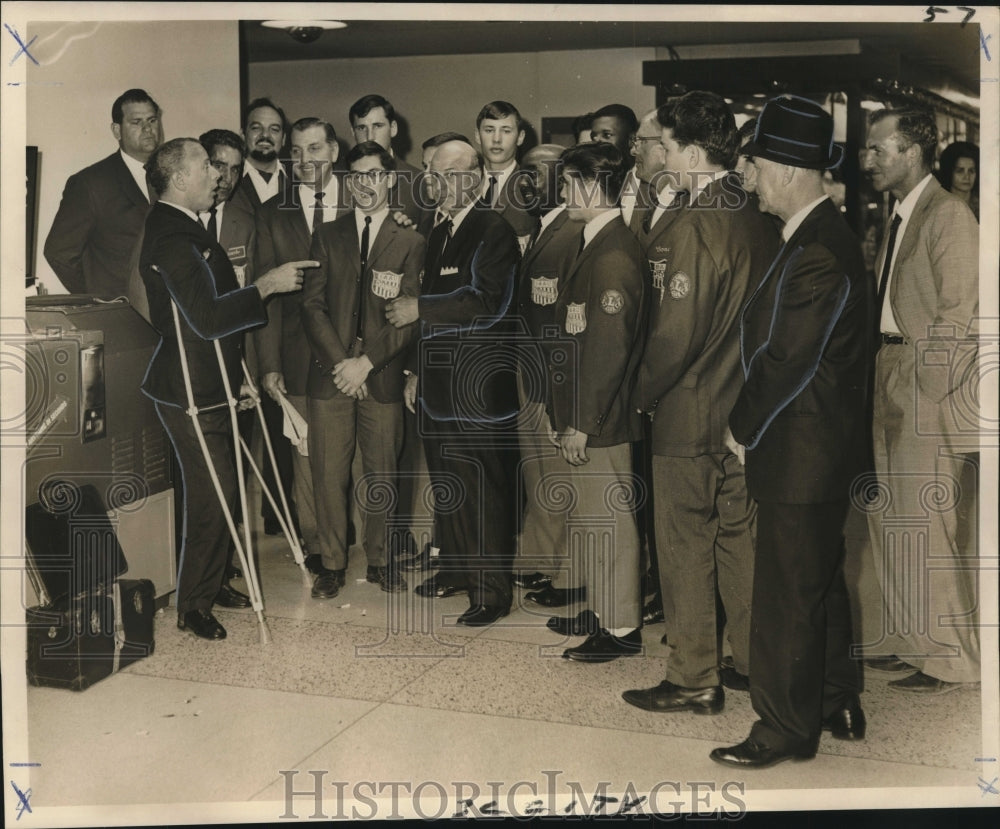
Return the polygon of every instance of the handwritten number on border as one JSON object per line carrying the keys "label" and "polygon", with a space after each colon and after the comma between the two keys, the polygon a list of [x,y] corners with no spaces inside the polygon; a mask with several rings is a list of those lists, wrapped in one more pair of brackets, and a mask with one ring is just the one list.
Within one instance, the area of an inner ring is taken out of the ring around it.
{"label": "handwritten number on border", "polygon": [[[928,6],[924,13],[928,15],[922,22],[934,22],[937,14],[946,14],[950,10],[940,7]],[[969,20],[975,15],[975,8],[960,6],[956,8],[966,14],[961,22],[960,26],[964,27]]]}

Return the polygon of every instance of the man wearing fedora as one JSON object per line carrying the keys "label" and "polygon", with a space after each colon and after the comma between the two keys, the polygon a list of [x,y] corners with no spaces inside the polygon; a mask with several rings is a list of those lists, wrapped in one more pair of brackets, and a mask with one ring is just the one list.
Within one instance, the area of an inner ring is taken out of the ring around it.
{"label": "man wearing fedora", "polygon": [[766,767],[787,759],[809,759],[815,755],[823,728],[839,739],[863,739],[866,722],[859,703],[860,677],[857,662],[850,658],[851,618],[843,567],[844,549],[842,533],[852,479],[864,469],[870,348],[873,319],[873,289],[866,275],[860,244],[822,188],[822,171],[838,166],[844,150],[832,143],[833,120],[822,108],[803,98],[785,97],[770,100],[762,111],[753,140],[743,152],[752,158],[760,207],[783,220],[783,245],[769,271],[743,309],[740,331],[744,384],[729,418],[732,450],[744,455],[749,489],[758,506],[757,543],[751,613],[750,698],[758,719],[743,743],[711,751],[713,761],[742,768]]}

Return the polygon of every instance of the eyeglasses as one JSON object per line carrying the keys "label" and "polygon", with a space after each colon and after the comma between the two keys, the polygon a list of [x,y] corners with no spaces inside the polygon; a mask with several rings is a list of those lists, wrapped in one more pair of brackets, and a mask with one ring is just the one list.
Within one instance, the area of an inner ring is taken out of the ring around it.
{"label": "eyeglasses", "polygon": [[349,172],[348,177],[351,181],[364,184],[376,184],[390,172],[383,169],[373,169],[375,170]]}

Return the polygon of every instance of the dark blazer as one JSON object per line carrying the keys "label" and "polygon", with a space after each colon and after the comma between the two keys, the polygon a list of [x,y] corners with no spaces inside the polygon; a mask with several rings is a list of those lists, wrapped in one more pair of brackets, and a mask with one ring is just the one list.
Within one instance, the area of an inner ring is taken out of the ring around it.
{"label": "dark blazer", "polygon": [[[309,346],[302,324],[302,304],[304,291],[273,296],[268,302],[268,325],[254,333],[260,376],[274,371],[282,374],[288,394],[305,395],[310,362]],[[254,269],[257,277],[286,262],[309,260],[313,240],[299,201],[298,188],[290,183],[283,192],[263,205],[257,215],[257,249]],[[341,175],[338,181],[337,219],[350,211],[345,183]],[[316,275],[316,268],[304,271],[304,289]]]}
{"label": "dark blazer", "polygon": [[512,228],[493,210],[474,208],[467,214],[442,252],[447,230],[443,224],[433,230],[428,241],[424,276],[419,303],[422,336],[410,367],[419,374],[421,406],[433,420],[458,421],[473,419],[482,423],[506,421],[519,411],[512,338],[506,317],[511,313],[519,258],[518,242]]}
{"label": "dark blazer", "polygon": [[400,211],[415,224],[419,224],[427,207],[433,212],[433,207],[425,204],[420,189],[422,185],[423,171],[396,157],[396,183],[389,195],[389,205],[391,211]]}
{"label": "dark blazer", "polygon": [[874,288],[866,273],[859,243],[833,203],[827,199],[811,211],[786,244],[743,311],[740,331],[741,365],[746,379],[728,420],[735,439],[746,446],[747,484],[754,499],[784,503],[820,503],[847,499],[851,481],[865,463],[866,410]]}
{"label": "dark blazer", "polygon": [[652,413],[652,452],[658,456],[687,457],[726,452],[724,440],[728,417],[740,388],[739,317],[744,304],[771,264],[778,247],[778,236],[771,222],[756,210],[751,209],[735,174],[730,174],[700,190],[693,203],[676,210],[667,209],[647,239],[646,250],[653,282],[648,341],[638,376],[635,405],[643,411]]}
{"label": "dark blazer", "polygon": [[[376,237],[370,241],[370,252],[364,274],[360,268],[360,250],[354,211],[325,226],[314,237],[310,256],[322,264],[308,280],[303,292],[302,321],[312,354],[306,389],[308,396],[327,400],[339,394],[331,374],[333,367],[345,358],[367,355],[374,367],[367,380],[368,391],[377,402],[386,403],[402,401],[406,353],[419,333],[417,323],[398,329],[386,321],[385,310],[388,301],[398,296],[419,296],[420,274],[424,264],[426,242],[416,231],[398,226],[389,215],[385,218]],[[362,291],[363,344],[356,348],[357,316],[359,304],[359,286]]]}
{"label": "dark blazer", "polygon": [[493,210],[499,213],[511,226],[519,238],[527,237],[533,235],[538,228],[539,222],[537,217],[528,212],[525,202],[519,191],[519,181],[522,177],[532,175],[530,171],[518,167],[506,178],[493,206]]}
{"label": "dark blazer", "polygon": [[129,262],[151,204],[140,189],[118,151],[72,176],[67,181],[59,208],[44,246],[45,258],[69,293],[86,293],[107,299],[128,294]]}
{"label": "dark blazer", "polygon": [[[252,213],[257,214],[262,206],[262,202],[248,173],[245,170],[232,200],[240,199]],[[279,168],[275,170],[275,175],[279,175],[281,179],[279,186],[279,195],[289,192],[291,184],[291,176],[288,166],[279,162]],[[244,163],[249,167],[249,162]]]}
{"label": "dark blazer", "polygon": [[575,260],[558,295],[554,310],[561,337],[572,339],[576,353],[562,365],[550,368],[550,397],[548,409],[553,426],[560,433],[570,426],[589,435],[588,446],[609,447],[641,438],[641,418],[630,402],[645,335],[648,296],[645,263],[640,246],[618,213],[595,237]]}
{"label": "dark blazer", "polygon": [[548,400],[547,383],[548,343],[554,339],[553,332],[558,330],[555,320],[555,302],[575,260],[584,223],[570,218],[564,208],[529,246],[522,258],[518,283],[517,306],[520,323],[518,358],[523,380],[523,385],[529,399],[542,403]]}
{"label": "dark blazer", "polygon": [[171,297],[176,303],[180,313],[182,333],[196,406],[206,406],[227,400],[212,340],[219,340],[233,394],[238,394],[241,381],[242,331],[263,323],[267,317],[259,292],[252,286],[240,289],[226,253],[197,220],[166,204],[156,203],[147,218],[140,260],[140,269],[148,298],[151,323],[162,337],[147,370],[142,386],[143,392],[153,399],[164,403],[186,407],[187,403],[175,325],[171,308]]}

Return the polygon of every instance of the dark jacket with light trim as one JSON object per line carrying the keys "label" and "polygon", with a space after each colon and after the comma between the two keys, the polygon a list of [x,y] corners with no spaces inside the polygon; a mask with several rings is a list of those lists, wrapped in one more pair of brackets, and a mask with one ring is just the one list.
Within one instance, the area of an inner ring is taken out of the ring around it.
{"label": "dark jacket with light trim", "polygon": [[809,213],[783,249],[743,311],[741,326],[741,361],[746,380],[728,420],[735,438],[747,447],[746,462],[749,491],[756,500],[783,503],[822,503],[847,499],[852,479],[863,470],[867,454],[865,443],[874,286],[867,278],[859,242],[831,201],[825,200]]}
{"label": "dark jacket with light trim", "polygon": [[648,301],[646,267],[640,245],[618,215],[601,229],[580,255],[561,284],[554,311],[561,341],[565,343],[565,358],[557,363],[550,358],[548,411],[554,428],[559,432],[572,427],[589,435],[588,447],[610,447],[641,438],[641,418],[630,404],[635,376],[644,343]]}
{"label": "dark jacket with light trim", "polygon": [[762,279],[778,250],[779,238],[772,222],[749,202],[734,173],[712,182],[671,220],[658,222],[646,240],[646,253],[653,275],[649,336],[637,379],[636,408],[653,413],[652,450],[655,455],[685,457],[725,453],[724,438],[728,417],[743,381],[739,355],[739,316],[748,297]]}

